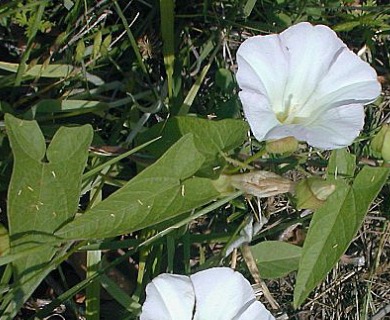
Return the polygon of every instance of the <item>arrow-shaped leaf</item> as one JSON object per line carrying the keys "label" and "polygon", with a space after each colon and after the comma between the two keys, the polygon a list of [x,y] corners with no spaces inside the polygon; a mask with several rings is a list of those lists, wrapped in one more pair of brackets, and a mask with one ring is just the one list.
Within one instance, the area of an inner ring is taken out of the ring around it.
{"label": "arrow-shaped leaf", "polygon": [[202,165],[205,157],[196,149],[193,136],[190,134],[183,137],[176,143],[155,163],[136,176],[123,187],[103,201],[98,204],[83,215],[61,228],[55,235],[68,239],[84,239],[109,237],[131,232],[153,225],[205,204],[220,195],[213,186],[210,179],[194,177],[192,176]]}
{"label": "arrow-shaped leaf", "polygon": [[82,173],[84,169],[93,132],[89,125],[75,128],[60,128],[54,136],[50,145],[46,150],[45,140],[36,122],[20,120],[7,114],[5,120],[7,130],[14,157],[14,165],[8,193],[8,206],[7,210],[9,226],[11,253],[16,254],[40,246],[43,250],[38,254],[31,254],[13,262],[14,277],[19,285],[16,290],[10,291],[15,297],[8,306],[2,305],[2,309],[6,308],[5,313],[10,315],[15,314],[46,274],[39,272],[49,262],[56,252],[55,245],[50,246],[50,242],[54,239],[53,232],[68,220],[76,213],[79,201]]}
{"label": "arrow-shaped leaf", "polygon": [[246,122],[238,119],[227,119],[218,121],[214,121],[187,116],[179,116],[171,119],[164,123],[162,121],[140,136],[141,143],[148,141],[158,136],[163,136],[158,144],[150,145],[147,149],[156,156],[160,156],[164,152],[174,143],[186,134],[191,133],[194,135],[194,139],[195,145],[199,151],[205,158],[205,160],[198,175],[210,178],[216,178],[226,162],[221,156],[221,152],[226,152],[238,147],[245,141],[248,130],[248,126]]}
{"label": "arrow-shaped leaf", "polygon": [[340,185],[332,195],[328,198],[326,202],[313,216],[303,249],[298,271],[297,280],[294,293],[294,306],[297,307],[303,302],[315,286],[319,284],[344,253],[361,225],[371,202],[375,199],[387,179],[390,170],[387,168],[380,168],[364,167],[357,176],[352,186],[344,185]]}

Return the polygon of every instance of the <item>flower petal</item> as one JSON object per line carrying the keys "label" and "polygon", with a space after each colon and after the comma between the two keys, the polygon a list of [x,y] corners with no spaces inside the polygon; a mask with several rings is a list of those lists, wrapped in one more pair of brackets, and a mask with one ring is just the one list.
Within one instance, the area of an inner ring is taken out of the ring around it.
{"label": "flower petal", "polygon": [[291,136],[301,141],[307,141],[308,137],[308,130],[305,126],[297,124],[292,124],[286,125],[280,124],[276,126],[273,129],[268,132],[264,140],[276,140],[287,137]]}
{"label": "flower petal", "polygon": [[273,128],[264,139],[279,139],[288,136],[293,136],[298,140],[307,141],[309,145],[323,149],[334,149],[346,147],[351,144],[358,135],[364,124],[364,112],[363,105],[359,104],[353,104],[349,105],[336,107],[325,111],[310,124],[306,125],[280,125]]}
{"label": "flower petal", "polygon": [[247,304],[249,307],[250,302],[255,300],[254,292],[248,281],[239,273],[229,268],[213,268],[201,271],[191,276],[196,296],[196,303],[194,320],[204,320],[208,319],[219,320],[233,319],[240,311],[243,312],[242,308]]}
{"label": "flower petal", "polygon": [[258,301],[256,301],[250,305],[243,314],[242,314],[237,318],[235,319],[240,320],[275,320],[275,319],[270,312],[266,309],[264,305]]}
{"label": "flower petal", "polygon": [[195,296],[191,280],[187,276],[167,274],[161,274],[150,282],[146,288],[146,299],[143,305],[140,320],[191,320],[195,303]]}
{"label": "flower petal", "polygon": [[359,134],[364,124],[364,109],[362,104],[350,104],[352,105],[342,106],[330,109],[325,112],[309,127],[306,141],[313,146],[324,149],[335,149],[349,146]]}
{"label": "flower petal", "polygon": [[275,127],[279,125],[279,123],[274,112],[270,107],[268,99],[265,96],[255,92],[247,91],[242,91],[238,94],[243,105],[244,112],[253,133],[257,140],[262,141],[266,137],[267,133]]}
{"label": "flower petal", "polygon": [[[322,25],[314,26],[306,22],[302,22],[287,29],[279,35],[281,40],[289,54],[289,61],[288,80],[284,94],[284,101],[290,104],[299,106],[303,108],[306,102],[314,92],[319,82],[328,72],[333,63],[340,53],[346,46],[329,27]],[[309,115],[311,110],[305,110]],[[306,114],[299,114],[300,117]],[[275,60],[274,64],[279,63]]]}
{"label": "flower petal", "polygon": [[366,104],[375,101],[381,91],[381,87],[374,69],[367,63],[362,60],[350,50],[345,48],[338,57],[331,67],[327,75],[319,83],[314,94],[309,103],[314,105],[323,106],[328,105],[328,108],[337,105],[344,105],[352,103],[357,104],[357,103]]}
{"label": "flower petal", "polygon": [[287,78],[288,67],[287,54],[284,49],[278,35],[269,35],[267,36],[255,36],[244,41],[240,46],[237,52],[237,56],[238,70],[236,76],[240,88],[245,91],[252,91],[266,96],[274,107],[281,106],[283,97],[279,93],[284,88]]}

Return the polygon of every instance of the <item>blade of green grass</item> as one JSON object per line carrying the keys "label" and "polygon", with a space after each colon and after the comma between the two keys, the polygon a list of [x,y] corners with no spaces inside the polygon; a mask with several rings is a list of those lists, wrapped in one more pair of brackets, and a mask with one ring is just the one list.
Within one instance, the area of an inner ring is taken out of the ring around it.
{"label": "blade of green grass", "polygon": [[162,137],[158,137],[156,138],[151,140],[145,143],[126,152],[102,164],[96,167],[84,174],[82,178],[84,180],[92,176],[93,176],[101,171],[106,167],[112,165],[125,158],[135,153],[144,148],[150,144],[160,139]]}
{"label": "blade of green grass", "polygon": [[244,11],[244,15],[246,18],[249,17],[253,9],[256,4],[257,0],[248,0],[245,5],[243,11]]}
{"label": "blade of green grass", "polygon": [[175,56],[174,51],[174,0],[160,0],[161,27],[161,30],[163,42],[163,48],[164,62],[167,76],[168,86],[168,95],[171,100],[173,89],[173,77]]}
{"label": "blade of green grass", "polygon": [[[100,282],[96,280],[90,282],[86,289],[86,312],[87,320],[100,320]],[[87,279],[89,279],[98,271],[99,265],[101,261],[101,251],[99,250],[87,251]]]}
{"label": "blade of green grass", "polygon": [[31,29],[31,33],[29,39],[28,38],[26,49],[21,58],[21,60],[18,69],[15,81],[15,86],[19,86],[21,84],[22,78],[26,68],[26,64],[31,52],[35,37],[39,29],[39,25],[41,20],[47,3],[43,2],[44,3],[40,3],[37,11],[33,25]]}
{"label": "blade of green grass", "polygon": [[168,264],[167,268],[167,272],[172,272],[174,271],[174,267],[175,249],[175,240],[173,236],[172,235],[168,235],[166,238],[167,256]]}
{"label": "blade of green grass", "polygon": [[200,88],[200,87],[204,80],[211,66],[216,55],[220,48],[220,44],[218,44],[211,56],[208,63],[202,70],[200,74],[193,85],[192,86],[185,99],[177,114],[178,116],[182,116],[186,115],[189,111],[193,103]]}
{"label": "blade of green grass", "polygon": [[140,304],[130,297],[113,281],[105,275],[100,276],[100,282],[104,289],[120,304],[129,312],[132,314],[136,314],[140,312],[141,306]]}
{"label": "blade of green grass", "polygon": [[[116,10],[118,15],[120,18],[125,29],[130,42],[136,56],[137,61],[143,72],[148,80],[149,83],[151,83],[150,79],[149,74],[143,60],[138,47],[137,43],[133,34],[130,28],[126,18],[124,15],[122,10],[117,2],[118,1],[113,1]],[[156,96],[157,98],[157,93]]]}
{"label": "blade of green grass", "polygon": [[[90,283],[86,289],[86,314],[87,320],[100,320],[100,281],[95,280]],[[86,277],[87,279],[91,278],[94,274],[98,272],[99,268],[102,258],[102,254],[101,250],[92,250],[87,252],[87,268]],[[103,184],[101,184],[93,188],[90,193],[90,206],[94,206],[102,200],[102,193],[101,188]]]}

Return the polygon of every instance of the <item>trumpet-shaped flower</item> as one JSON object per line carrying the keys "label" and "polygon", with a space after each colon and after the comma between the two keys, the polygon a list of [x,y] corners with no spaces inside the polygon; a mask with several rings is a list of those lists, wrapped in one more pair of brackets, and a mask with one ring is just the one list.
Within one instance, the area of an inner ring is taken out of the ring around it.
{"label": "trumpet-shaped flower", "polygon": [[356,55],[339,39],[334,31],[323,25],[314,26],[306,22],[302,22],[287,29],[279,34],[251,37],[243,42],[237,51],[237,80],[241,90],[239,94],[245,114],[254,135],[259,141],[284,138],[290,136],[322,149],[333,149],[349,146],[358,135],[364,124],[364,105],[374,101],[380,93],[381,89],[375,70]]}
{"label": "trumpet-shaped flower", "polygon": [[180,275],[162,274],[155,278],[146,286],[146,299],[143,305],[140,320],[255,320],[270,320],[275,319],[263,305],[255,299],[254,291],[248,281],[239,273],[229,268],[222,267],[220,268],[213,268],[198,272],[189,277]]}

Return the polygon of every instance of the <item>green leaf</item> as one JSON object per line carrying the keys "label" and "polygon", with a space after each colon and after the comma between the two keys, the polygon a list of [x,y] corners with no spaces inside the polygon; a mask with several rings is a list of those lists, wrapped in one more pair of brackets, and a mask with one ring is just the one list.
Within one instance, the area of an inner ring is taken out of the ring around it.
{"label": "green leaf", "polygon": [[262,278],[279,278],[284,276],[293,271],[298,269],[299,261],[302,249],[301,247],[280,241],[265,241],[250,247],[250,248],[258,266],[260,274]]}
{"label": "green leaf", "polygon": [[328,177],[336,179],[339,177],[353,177],[356,167],[356,155],[350,154],[346,148],[342,149],[333,150],[331,155],[329,159],[327,173]]}
{"label": "green leaf", "polygon": [[[55,78],[66,78],[73,77],[80,74],[80,69],[74,67],[70,65],[62,64],[54,64],[46,65],[38,64],[26,70],[26,65],[24,68],[23,77],[32,77]],[[0,69],[14,73],[18,71],[20,65],[16,63],[12,63],[0,61]],[[100,85],[105,83],[101,79],[94,75],[86,73],[86,77],[88,81],[96,85]]]}
{"label": "green leaf", "polygon": [[231,98],[226,101],[219,101],[216,107],[215,113],[218,119],[228,119],[241,118],[241,106],[237,96],[232,96]]}
{"label": "green leaf", "polygon": [[158,157],[182,136],[191,132],[194,136],[194,140],[196,147],[203,156],[205,156],[205,161],[197,175],[212,178],[217,177],[225,164],[225,161],[220,153],[229,151],[239,146],[245,141],[248,129],[247,123],[241,120],[227,119],[219,121],[213,121],[192,117],[176,117],[169,120],[165,123],[160,123],[154,126],[153,128],[141,135],[141,143],[161,135],[162,137],[158,144],[151,145],[147,148],[152,154]]}
{"label": "green leaf", "polygon": [[64,0],[64,6],[69,12],[74,5],[74,2],[71,0]]}
{"label": "green leaf", "polygon": [[[220,48],[220,44],[218,44],[214,49],[211,55],[208,60],[208,63],[203,67],[196,80],[193,84],[188,93],[183,103],[175,115],[182,116],[183,116],[187,115],[199,91],[202,84],[205,79],[208,72],[211,66],[214,62],[215,57]],[[205,54],[208,50],[207,47],[208,47],[206,43],[205,50]],[[203,52],[200,56],[200,60],[202,58]],[[199,60],[198,63],[197,63],[200,68]]]}
{"label": "green leaf", "polygon": [[306,299],[312,289],[322,281],[326,275],[339,260],[346,250],[362,223],[370,204],[376,197],[386,181],[390,170],[387,168],[380,168],[364,167],[357,176],[352,186],[339,186],[333,194],[328,198],[326,202],[313,216],[310,226],[303,248],[302,255],[299,266],[296,285],[294,293],[294,306],[297,307]]}
{"label": "green leaf", "polygon": [[218,69],[215,76],[215,80],[216,84],[223,92],[227,92],[232,91],[234,84],[232,73],[230,70],[223,68],[219,68],[221,69]]}
{"label": "green leaf", "polygon": [[175,144],[155,163],[143,171],[130,181],[126,185],[82,215],[59,230],[55,235],[68,239],[85,239],[109,237],[131,232],[153,225],[205,204],[214,199],[219,195],[209,179],[192,177],[202,164],[205,159],[195,146],[193,135],[186,135]]}
{"label": "green leaf", "polygon": [[102,33],[100,30],[95,34],[94,38],[93,45],[92,55],[93,59],[97,59],[99,55],[101,50],[102,38]]}
{"label": "green leaf", "polygon": [[110,45],[112,40],[112,36],[113,35],[109,34],[104,39],[101,46],[101,53],[103,56],[107,56],[110,49]]}
{"label": "green leaf", "polygon": [[109,106],[107,103],[98,101],[78,100],[69,100],[47,99],[43,99],[39,101],[33,107],[36,113],[47,113],[70,112],[74,112],[78,111],[83,112],[85,111],[90,112],[94,110],[108,108]]}
{"label": "green leaf", "polygon": [[7,254],[9,250],[10,245],[9,236],[7,229],[1,224],[0,225],[0,257]]}
{"label": "green leaf", "polygon": [[75,56],[74,58],[75,62],[79,63],[83,60],[85,53],[86,49],[85,44],[83,39],[80,39],[77,44],[75,51]]}
{"label": "green leaf", "polygon": [[17,297],[7,308],[15,313],[40,282],[46,274],[39,272],[41,267],[47,265],[56,252],[55,245],[48,248],[47,244],[54,240],[53,232],[68,220],[76,213],[79,201],[82,175],[87,159],[89,146],[92,139],[93,131],[89,125],[73,128],[61,127],[54,136],[46,151],[45,140],[36,121],[22,121],[8,114],[4,117],[14,157],[14,164],[11,181],[8,192],[8,216],[11,254],[16,254],[41,246],[42,250],[39,254],[28,255],[13,262],[15,280],[23,283],[14,293]]}
{"label": "green leaf", "polygon": [[249,16],[251,13],[253,9],[256,4],[257,0],[247,0],[246,4],[245,5],[243,10],[244,16],[245,18],[249,17]]}
{"label": "green leaf", "polygon": [[[69,77],[70,73],[74,71],[74,67],[70,65],[60,64],[54,64],[46,66],[40,65],[42,64],[38,64],[24,72],[24,76],[31,76],[35,77],[37,76],[51,78],[56,78]],[[0,69],[11,72],[17,72],[19,64],[15,63],[4,62],[0,61]]]}
{"label": "green leaf", "polygon": [[353,29],[362,25],[362,21],[358,20],[353,20],[355,21],[348,21],[340,23],[334,26],[332,29],[337,32],[345,32],[353,30]]}

